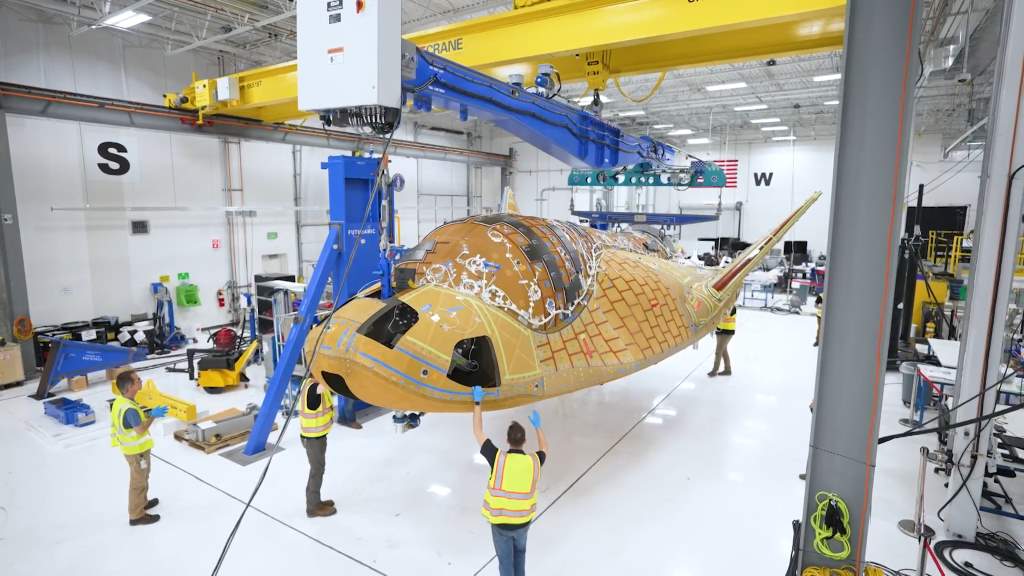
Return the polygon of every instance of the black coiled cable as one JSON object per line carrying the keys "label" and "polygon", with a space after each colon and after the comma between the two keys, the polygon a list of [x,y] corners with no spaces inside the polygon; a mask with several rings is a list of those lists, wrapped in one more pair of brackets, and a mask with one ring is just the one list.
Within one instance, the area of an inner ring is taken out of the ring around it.
{"label": "black coiled cable", "polygon": [[963,551],[971,551],[989,555],[1007,567],[1015,568],[1024,574],[1024,561],[1018,552],[1007,546],[995,546],[978,542],[974,543],[954,540],[946,540],[934,544],[933,549],[940,561],[944,565],[954,574],[958,576],[1000,576],[1008,573],[1002,571],[998,574],[993,574],[976,567],[969,561],[956,559],[953,554]]}

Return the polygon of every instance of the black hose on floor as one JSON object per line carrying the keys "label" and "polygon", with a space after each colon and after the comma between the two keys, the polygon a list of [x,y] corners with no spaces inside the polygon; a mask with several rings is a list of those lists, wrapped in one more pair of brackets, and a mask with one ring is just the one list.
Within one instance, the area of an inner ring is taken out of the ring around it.
{"label": "black hose on floor", "polygon": [[940,562],[950,570],[952,574],[959,576],[1009,576],[1008,572],[1002,570],[997,574],[986,572],[975,566],[968,560],[960,560],[954,557],[955,552],[970,551],[988,555],[999,561],[1005,567],[1018,569],[1019,573],[1024,574],[1024,559],[1015,551],[1007,547],[1000,547],[963,541],[947,540],[933,544],[933,549]]}

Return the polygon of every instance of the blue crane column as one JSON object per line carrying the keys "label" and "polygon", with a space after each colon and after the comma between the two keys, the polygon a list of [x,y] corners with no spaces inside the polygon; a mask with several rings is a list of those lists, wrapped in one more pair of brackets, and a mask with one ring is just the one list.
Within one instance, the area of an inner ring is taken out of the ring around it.
{"label": "blue crane column", "polygon": [[[335,308],[362,289],[386,276],[388,265],[380,251],[380,229],[381,199],[387,194],[389,211],[393,205],[391,190],[382,186],[371,199],[381,159],[344,156],[332,156],[320,166],[328,171],[329,189],[329,225],[327,237],[306,289],[295,325],[290,332],[280,359],[277,363],[258,416],[244,451],[245,456],[254,456],[265,451],[268,436],[307,337],[314,323],[329,279],[332,287],[332,297]],[[389,212],[388,233],[392,234],[392,213]],[[350,267],[347,277],[344,270]]]}

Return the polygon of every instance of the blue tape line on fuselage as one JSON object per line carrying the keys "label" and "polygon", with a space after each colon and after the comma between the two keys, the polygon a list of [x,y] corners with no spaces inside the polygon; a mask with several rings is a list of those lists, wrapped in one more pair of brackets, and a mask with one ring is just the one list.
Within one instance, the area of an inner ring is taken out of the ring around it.
{"label": "blue tape line on fuselage", "polygon": [[[398,370],[381,360],[363,352],[358,352],[358,354],[378,364],[382,367],[419,386],[423,387],[443,393],[451,395],[462,396],[472,396],[472,390],[464,392],[450,390],[433,386],[418,380]],[[485,396],[499,397],[499,391],[490,392],[485,390]]]}
{"label": "blue tape line on fuselage", "polygon": [[347,327],[341,334],[338,338],[336,348],[340,349],[342,344],[343,344],[348,335],[348,333],[351,327]]}
{"label": "blue tape line on fuselage", "polygon": [[442,374],[447,374],[447,370],[407,350],[402,348],[396,347],[394,349],[408,356],[413,359],[418,361],[434,369]]}
{"label": "blue tape line on fuselage", "polygon": [[470,396],[472,391],[461,392],[435,387],[410,376],[400,371],[379,359],[363,352],[359,352],[358,354],[374,362],[393,373],[419,386],[450,395],[465,396]]}

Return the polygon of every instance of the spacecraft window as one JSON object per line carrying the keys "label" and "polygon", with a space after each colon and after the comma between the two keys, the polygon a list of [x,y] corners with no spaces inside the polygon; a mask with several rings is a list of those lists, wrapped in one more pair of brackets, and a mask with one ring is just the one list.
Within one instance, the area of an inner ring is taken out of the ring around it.
{"label": "spacecraft window", "polygon": [[418,322],[419,316],[415,309],[404,302],[395,298],[386,301],[385,306],[373,315],[358,329],[358,333],[367,337],[389,348],[393,349],[400,338]]}
{"label": "spacecraft window", "polygon": [[497,388],[500,384],[500,377],[495,353],[490,338],[485,335],[461,340],[454,345],[451,364],[447,375],[449,379],[467,387],[480,386],[484,388]]}

